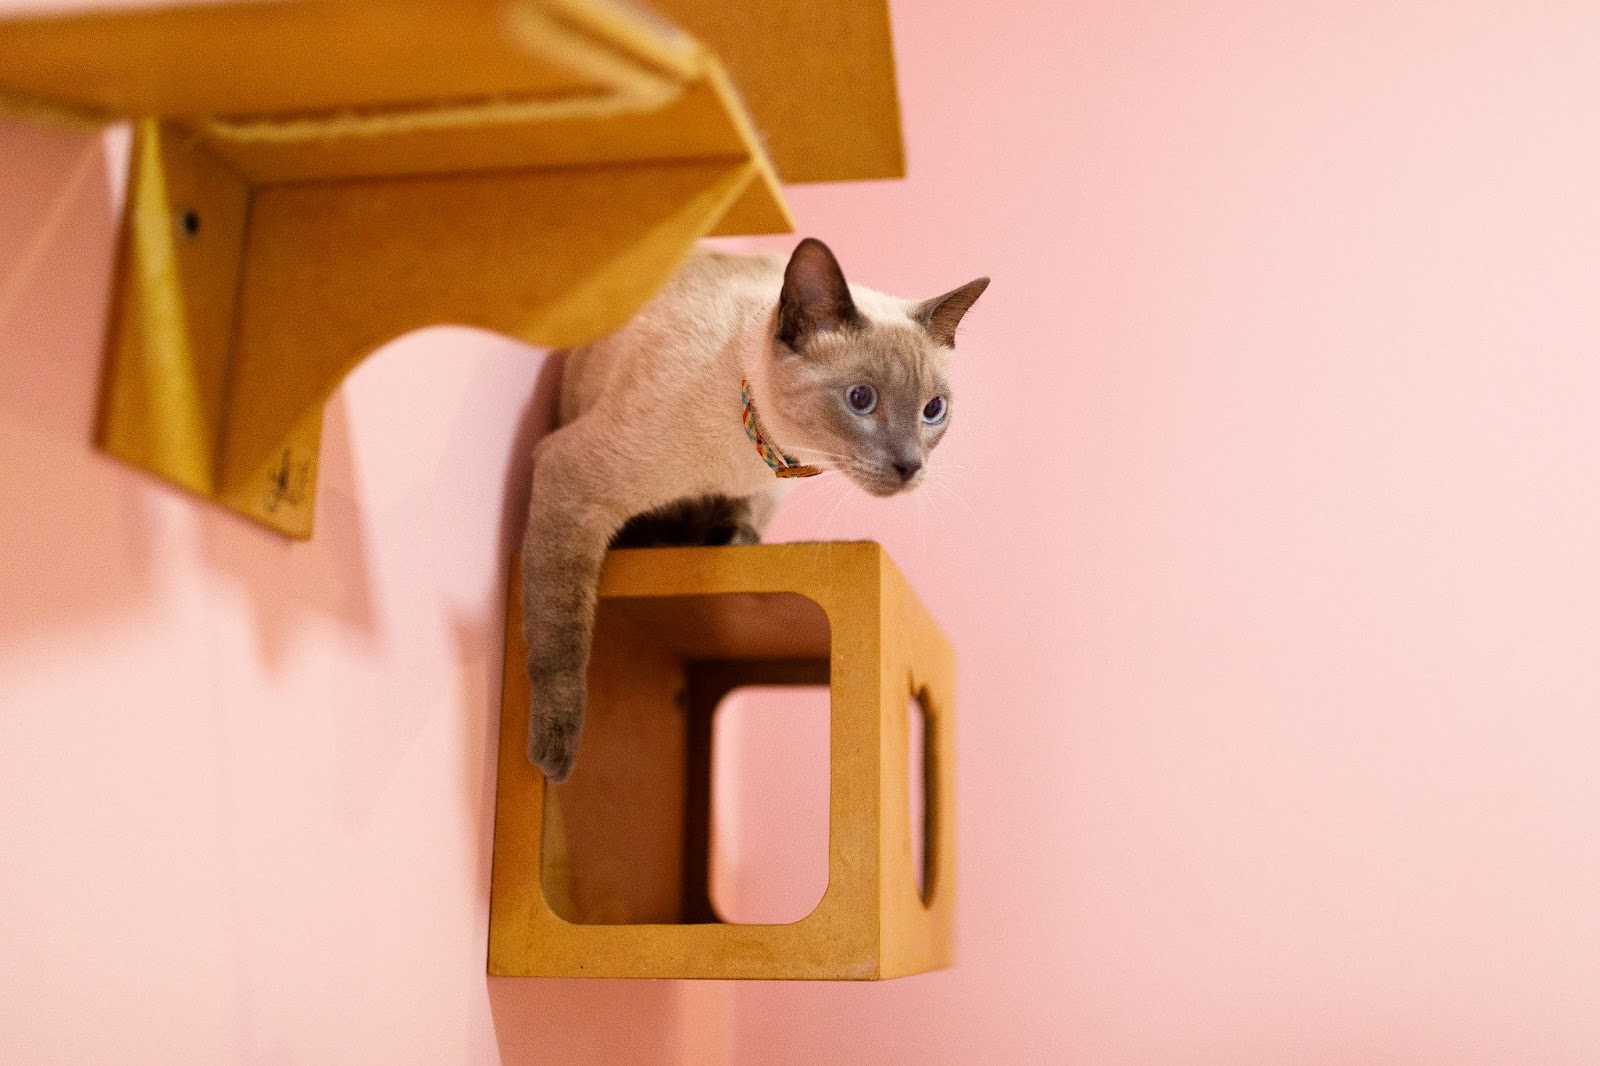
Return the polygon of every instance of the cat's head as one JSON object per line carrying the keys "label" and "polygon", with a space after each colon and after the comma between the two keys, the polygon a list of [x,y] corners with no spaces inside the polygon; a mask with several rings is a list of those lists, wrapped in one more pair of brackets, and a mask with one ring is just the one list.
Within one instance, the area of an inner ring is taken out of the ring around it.
{"label": "cat's head", "polygon": [[953,409],[948,371],[958,323],[989,284],[983,277],[942,295],[922,302],[900,300],[860,288],[853,294],[834,255],[822,242],[808,237],[796,247],[786,268],[772,346],[771,391],[786,424],[796,432],[792,442],[804,461],[843,472],[869,493],[884,497],[916,487],[925,478],[928,456],[949,427]]}

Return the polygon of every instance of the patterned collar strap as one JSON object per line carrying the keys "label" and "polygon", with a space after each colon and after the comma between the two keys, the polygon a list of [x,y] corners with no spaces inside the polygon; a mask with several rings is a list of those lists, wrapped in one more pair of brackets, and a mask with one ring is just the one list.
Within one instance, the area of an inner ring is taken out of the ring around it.
{"label": "patterned collar strap", "polygon": [[754,444],[760,456],[779,478],[809,477],[822,473],[822,468],[801,464],[768,439],[763,432],[755,408],[748,379],[743,379],[742,384],[742,421],[746,434]]}

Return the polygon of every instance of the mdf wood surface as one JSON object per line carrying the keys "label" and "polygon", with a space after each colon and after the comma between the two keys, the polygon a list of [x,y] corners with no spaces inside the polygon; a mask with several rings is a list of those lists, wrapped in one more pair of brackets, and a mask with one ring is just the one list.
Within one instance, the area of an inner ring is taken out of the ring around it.
{"label": "mdf wood surface", "polygon": [[[599,93],[613,88],[624,65],[670,74],[693,44],[687,38],[646,21],[608,18],[597,4],[543,0],[296,0],[171,6],[24,17],[0,22],[0,92],[107,117],[138,116],[169,118],[185,116],[276,117],[437,104],[441,101]],[[540,37],[553,31],[586,38],[592,47],[622,52],[609,70],[541,48]]]}
{"label": "mdf wood surface", "polygon": [[249,508],[262,484],[271,485],[293,427],[306,417],[320,421],[321,407],[340,381],[373,350],[405,332],[442,322],[472,325],[547,346],[569,345],[616,328],[661,285],[689,250],[759,177],[752,163],[733,161],[627,167],[569,168],[369,181],[275,185],[256,196],[234,348],[233,385],[220,478],[227,501]]}
{"label": "mdf wood surface", "polygon": [[[801,544],[729,548],[627,550],[610,553],[601,577],[601,607],[589,682],[595,743],[586,724],[574,774],[564,786],[549,786],[524,756],[529,700],[516,595],[510,597],[499,767],[490,940],[490,971],[500,975],[874,980],[951,965],[954,903],[953,658],[949,647],[880,547],[874,544]],[[706,895],[710,720],[716,705],[730,689],[749,684],[819,684],[830,688],[829,884],[813,913],[785,926],[721,923]],[[919,692],[929,705],[931,863],[927,899],[918,894],[909,805],[910,699]]]}
{"label": "mdf wood surface", "polygon": [[903,177],[904,163],[888,6],[878,0],[655,0],[664,20],[635,17],[615,6],[568,0],[293,0],[285,2],[185,6],[27,17],[0,22],[0,97],[101,120],[120,117],[221,118],[208,129],[219,137],[231,129],[248,132],[252,121],[303,120],[355,112],[421,114],[451,105],[562,100],[664,102],[693,65],[697,40],[719,56],[747,104],[784,182]]}
{"label": "mdf wood surface", "polygon": [[[769,142],[798,181],[900,175],[900,133],[884,0],[679,2],[669,11],[715,41],[712,47],[644,9],[592,0],[288,0],[37,16],[0,21],[0,109],[77,121],[136,120],[135,165],[121,241],[98,440],[109,453],[293,538],[312,533],[323,404],[349,371],[372,351],[405,332],[440,323],[475,325],[548,347],[583,343],[616,328],[659,288],[699,237],[791,230]],[[737,57],[731,79],[713,48]],[[753,116],[735,84],[762,101]]]}
{"label": "mdf wood surface", "polygon": [[543,820],[542,887],[552,910],[566,921],[585,924],[632,924],[682,921],[687,777],[684,771],[689,733],[683,695],[687,679],[683,660],[646,628],[632,623],[603,603],[599,612],[589,677],[590,709],[584,724],[585,757],[566,782],[548,789]]}
{"label": "mdf wood surface", "polygon": [[882,0],[831,0],[819,3],[784,0],[732,4],[726,0],[655,0],[655,7],[718,53],[755,119],[782,180],[795,183],[904,177],[905,164],[888,5]]}
{"label": "mdf wood surface", "polygon": [[828,660],[830,637],[827,613],[812,600],[792,592],[748,592],[703,595],[644,597],[617,597],[606,601],[609,611],[649,630],[680,656],[692,660]]}
{"label": "mdf wood surface", "polygon": [[[216,458],[222,446],[231,352],[248,221],[250,188],[234,171],[201,144],[155,136],[139,136],[136,141],[113,297],[99,421],[100,446],[128,463],[157,472],[187,490],[210,497],[216,490]],[[193,233],[186,224],[185,211],[192,212]]]}
{"label": "mdf wood surface", "polygon": [[123,229],[99,440],[109,452],[290,536],[311,535],[323,404],[347,373],[379,346],[409,331],[438,323],[471,324],[550,347],[571,344],[617,327],[662,284],[696,240],[738,209],[755,189],[773,190],[762,166],[752,159],[590,168],[579,167],[251,186],[210,149],[166,124],[146,120],[137,126],[129,202]]}

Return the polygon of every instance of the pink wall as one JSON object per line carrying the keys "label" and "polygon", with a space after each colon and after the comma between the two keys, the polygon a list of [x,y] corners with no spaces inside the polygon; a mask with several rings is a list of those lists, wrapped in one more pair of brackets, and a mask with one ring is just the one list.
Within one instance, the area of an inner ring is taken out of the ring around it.
{"label": "pink wall", "polygon": [[116,192],[95,139],[0,123],[0,1060],[24,1062],[496,1062],[1592,1063],[1600,1059],[1600,556],[1600,150],[1600,8],[1553,2],[895,4],[911,176],[908,182],[793,190],[797,215],[862,281],[928,295],[984,272],[996,277],[961,341],[957,422],[920,497],[872,502],[825,478],[802,486],[778,533],[883,539],[956,641],[962,660],[960,968],[879,986],[486,981],[482,971],[506,489],[522,477],[520,413],[541,361],[508,341],[450,330],[409,337],[360,369],[332,405],[317,539],[294,546],[160,489],[87,449]]}

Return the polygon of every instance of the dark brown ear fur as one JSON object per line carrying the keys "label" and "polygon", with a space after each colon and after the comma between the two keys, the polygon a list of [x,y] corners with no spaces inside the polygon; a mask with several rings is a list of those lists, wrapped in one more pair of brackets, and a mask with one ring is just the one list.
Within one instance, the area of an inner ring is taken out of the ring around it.
{"label": "dark brown ear fur", "polygon": [[806,238],[796,247],[786,268],[779,305],[777,339],[797,351],[802,349],[808,336],[817,333],[860,326],[862,319],[852,300],[845,277],[836,259],[826,245],[814,238]]}
{"label": "dark brown ear fur", "polygon": [[963,316],[983,293],[989,285],[989,278],[983,277],[968,283],[943,295],[924,302],[913,311],[912,317],[926,328],[937,344],[947,347],[953,347],[957,328]]}

